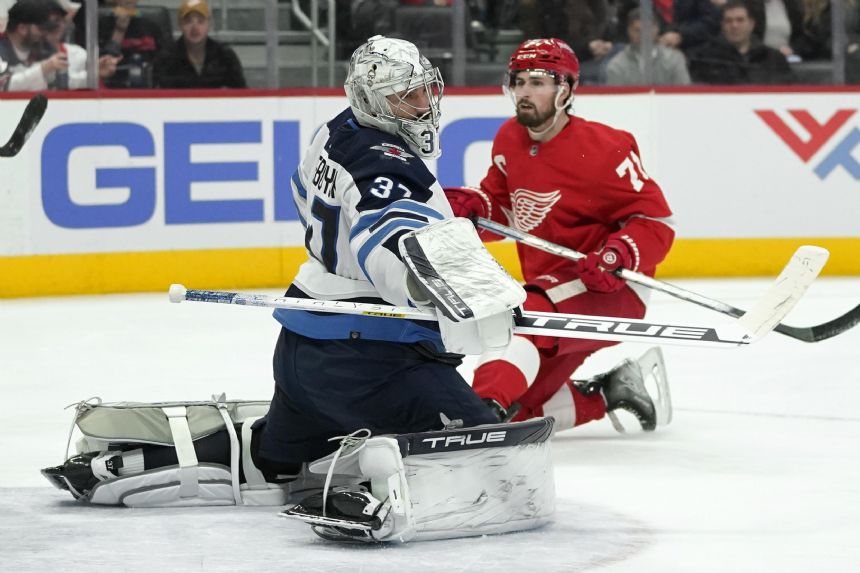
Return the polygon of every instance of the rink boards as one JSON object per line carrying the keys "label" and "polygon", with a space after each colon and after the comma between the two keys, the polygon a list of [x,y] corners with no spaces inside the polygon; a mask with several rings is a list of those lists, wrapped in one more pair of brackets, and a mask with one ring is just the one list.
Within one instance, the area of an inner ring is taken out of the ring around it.
{"label": "rink boards", "polygon": [[[304,259],[303,234],[290,194],[290,177],[316,128],[347,105],[344,97],[333,91],[315,95],[298,92],[221,92],[203,94],[132,92],[106,98],[79,96],[52,99],[44,120],[18,157],[0,162],[0,297],[54,294],[164,290],[174,281],[201,288],[284,286]],[[633,173],[619,165],[618,177],[651,176],[661,184],[672,207],[678,240],[659,274],[663,277],[774,275],[797,245],[810,242],[832,250],[825,275],[860,275],[860,91],[724,92],[676,89],[657,92],[582,90],[575,102],[576,114],[630,131],[636,136],[647,173]],[[443,186],[479,183],[490,162],[492,137],[511,111],[510,100],[493,90],[460,91],[444,97],[441,137],[443,156],[430,164]],[[0,101],[0,140],[9,136],[27,99],[4,99]],[[490,249],[517,275],[514,245],[505,242]]]}

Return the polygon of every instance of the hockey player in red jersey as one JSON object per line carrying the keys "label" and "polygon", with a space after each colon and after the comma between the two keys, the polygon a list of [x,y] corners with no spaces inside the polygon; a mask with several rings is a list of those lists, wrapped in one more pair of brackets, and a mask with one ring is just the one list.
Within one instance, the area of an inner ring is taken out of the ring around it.
{"label": "hockey player in red jersey", "polygon": [[[526,310],[642,318],[647,310],[642,297],[613,272],[621,267],[651,275],[670,249],[674,235],[668,220],[672,213],[657,183],[644,171],[636,141],[632,134],[570,114],[579,75],[579,63],[572,49],[559,39],[536,39],[523,42],[511,56],[507,90],[516,105],[516,116],[503,123],[492,144],[492,165],[478,188],[450,188],[445,190],[456,216],[481,216],[522,230],[588,255],[576,262],[520,244],[516,245],[528,293]],[[613,343],[597,341],[526,336],[516,336],[503,355],[482,357],[472,385],[486,401],[497,404],[500,415],[519,420],[539,415],[555,416],[558,429],[581,425],[620,408],[635,414],[644,430],[654,430],[659,420],[667,424],[671,410],[666,386],[664,396],[648,395],[638,364],[630,361],[586,384],[571,382],[571,376],[590,354]],[[500,238],[483,230],[484,241]],[[618,429],[617,417],[610,416]]]}

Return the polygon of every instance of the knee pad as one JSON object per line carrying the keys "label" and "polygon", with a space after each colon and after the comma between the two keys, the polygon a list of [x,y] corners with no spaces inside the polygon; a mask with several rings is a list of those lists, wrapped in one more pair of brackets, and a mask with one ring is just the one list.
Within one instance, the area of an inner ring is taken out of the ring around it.
{"label": "knee pad", "polygon": [[[289,485],[266,482],[261,471],[254,465],[251,454],[251,425],[268,411],[269,401],[228,401],[223,394],[208,401],[192,402],[138,403],[82,403],[77,407],[74,424],[83,436],[76,442],[77,453],[132,449],[150,444],[175,448],[178,464],[161,467],[105,480],[96,484],[85,498],[91,503],[135,507],[155,507],[233,505],[284,505],[289,497]],[[228,432],[230,445],[229,466],[216,463],[199,463],[194,445],[196,441],[223,430]],[[241,443],[235,427],[241,423]],[[240,460],[245,482],[240,484]]]}

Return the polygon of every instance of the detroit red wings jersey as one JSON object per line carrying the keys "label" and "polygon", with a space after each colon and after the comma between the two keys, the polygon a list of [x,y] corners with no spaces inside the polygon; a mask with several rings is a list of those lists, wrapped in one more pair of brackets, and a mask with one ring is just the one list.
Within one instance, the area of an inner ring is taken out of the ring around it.
{"label": "detroit red wings jersey", "polygon": [[[513,118],[503,124],[494,140],[491,166],[480,187],[491,203],[490,218],[583,253],[599,250],[610,236],[618,237],[631,247],[636,271],[651,275],[670,249],[674,233],[667,220],[672,214],[660,188],[643,168],[636,142],[630,133],[572,116],[567,126],[549,142],[537,143],[530,139],[526,129]],[[569,260],[518,243],[519,256],[524,276],[527,281],[572,265]],[[499,238],[483,231],[484,240]]]}

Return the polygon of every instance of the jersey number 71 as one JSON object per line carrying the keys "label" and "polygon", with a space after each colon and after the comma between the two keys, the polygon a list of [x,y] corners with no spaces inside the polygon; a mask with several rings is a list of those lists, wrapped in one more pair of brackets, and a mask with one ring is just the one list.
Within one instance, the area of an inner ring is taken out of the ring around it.
{"label": "jersey number 71", "polygon": [[643,168],[639,157],[632,149],[629,154],[616,168],[616,172],[621,179],[626,175],[629,176],[631,185],[636,192],[640,192],[644,186],[644,180],[649,180],[650,178]]}

